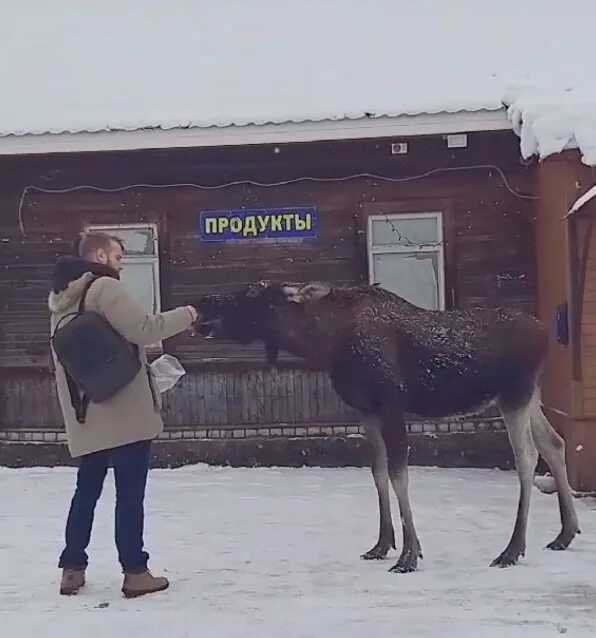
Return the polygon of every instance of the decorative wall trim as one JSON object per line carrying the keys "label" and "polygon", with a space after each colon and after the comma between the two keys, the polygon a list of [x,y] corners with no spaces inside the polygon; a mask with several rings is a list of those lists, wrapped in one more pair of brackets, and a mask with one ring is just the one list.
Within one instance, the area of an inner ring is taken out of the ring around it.
{"label": "decorative wall trim", "polygon": [[[168,428],[157,438],[161,440],[194,440],[217,439],[278,438],[341,436],[361,436],[365,434],[362,427],[355,425],[317,425],[313,426],[278,426],[254,428],[248,427],[202,428],[193,427],[179,428]],[[504,426],[500,418],[478,420],[459,420],[439,422],[412,422],[407,424],[408,432],[412,434],[434,434],[496,431],[503,430]],[[66,441],[65,431],[32,428],[15,430],[0,430],[0,441],[12,441],[38,443],[61,443]]]}

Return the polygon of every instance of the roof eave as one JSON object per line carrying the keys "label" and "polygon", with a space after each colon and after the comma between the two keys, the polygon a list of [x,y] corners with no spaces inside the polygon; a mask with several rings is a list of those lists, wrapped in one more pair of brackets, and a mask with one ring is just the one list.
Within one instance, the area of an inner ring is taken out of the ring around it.
{"label": "roof eave", "polygon": [[429,113],[369,118],[299,122],[293,123],[215,127],[204,127],[161,129],[144,129],[125,131],[76,132],[12,135],[0,136],[0,155],[13,155],[154,149],[289,143],[389,137],[396,138],[484,131],[510,130],[511,126],[505,108],[497,110],[485,110]]}

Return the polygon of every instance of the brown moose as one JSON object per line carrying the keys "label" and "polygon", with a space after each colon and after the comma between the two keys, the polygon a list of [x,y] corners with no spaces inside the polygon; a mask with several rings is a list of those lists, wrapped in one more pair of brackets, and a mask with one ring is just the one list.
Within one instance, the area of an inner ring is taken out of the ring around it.
{"label": "brown moose", "polygon": [[475,413],[492,404],[497,406],[507,427],[520,484],[519,503],[513,531],[507,546],[490,564],[504,567],[516,564],[526,550],[526,533],[533,477],[540,451],[550,469],[557,487],[562,529],[547,548],[564,551],[580,531],[565,466],[564,442],[546,418],[541,407],[539,377],[548,347],[548,336],[542,324],[531,315],[512,309],[482,309],[435,311],[424,310],[377,286],[332,287],[322,283],[278,283],[260,282],[230,294],[204,296],[198,304],[197,332],[205,337],[245,343],[264,341],[269,363],[274,364],[281,349],[294,354],[328,374],[335,390],[348,405],[360,412],[373,452],[372,472],[378,495],[380,521],[378,542],[361,557],[365,559],[382,559],[395,544],[388,483],[390,479],[399,504],[403,538],[401,555],[390,571],[409,572],[416,570],[421,551],[408,494],[406,413],[432,418]]}

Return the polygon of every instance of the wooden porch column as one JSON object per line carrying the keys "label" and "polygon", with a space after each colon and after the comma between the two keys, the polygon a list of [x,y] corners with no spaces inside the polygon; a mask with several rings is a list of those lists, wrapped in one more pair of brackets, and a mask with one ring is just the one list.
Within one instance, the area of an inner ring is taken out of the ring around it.
{"label": "wooden porch column", "polygon": [[[569,478],[574,489],[585,491],[596,490],[596,243],[590,248],[587,273],[594,273],[586,278],[583,304],[574,295],[580,273],[577,253],[572,249],[574,229],[571,222],[561,220],[577,198],[596,181],[594,170],[582,165],[578,152],[566,152],[541,162],[537,172],[536,244],[538,283],[538,314],[548,327],[551,337],[551,346],[546,365],[543,383],[543,399],[548,417],[566,440]],[[569,308],[569,344],[557,343],[556,310],[566,301]],[[592,294],[594,318],[593,322],[585,312],[591,313]],[[593,350],[588,344],[593,343]]]}

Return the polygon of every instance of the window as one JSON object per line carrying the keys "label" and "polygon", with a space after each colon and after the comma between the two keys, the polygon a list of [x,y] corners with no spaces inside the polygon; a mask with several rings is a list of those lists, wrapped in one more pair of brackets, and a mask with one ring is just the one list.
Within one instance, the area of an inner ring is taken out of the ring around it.
{"label": "window", "polygon": [[[161,312],[161,299],[159,277],[159,259],[157,225],[149,223],[130,224],[98,225],[87,225],[85,229],[87,232],[100,231],[116,236],[124,243],[124,256],[123,269],[121,273],[121,281],[144,310],[149,314]],[[161,349],[161,344],[156,344],[149,349]]]}
{"label": "window", "polygon": [[442,213],[436,212],[414,213],[373,215],[368,218],[368,230],[367,234],[369,269],[369,282],[378,284],[414,304],[427,309],[445,309],[445,281]]}

